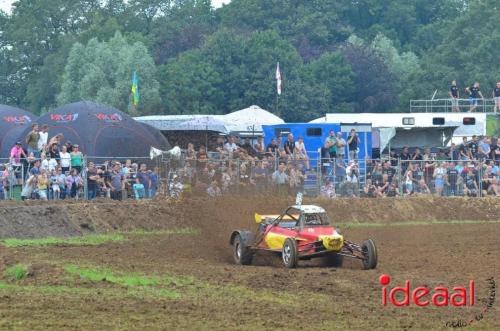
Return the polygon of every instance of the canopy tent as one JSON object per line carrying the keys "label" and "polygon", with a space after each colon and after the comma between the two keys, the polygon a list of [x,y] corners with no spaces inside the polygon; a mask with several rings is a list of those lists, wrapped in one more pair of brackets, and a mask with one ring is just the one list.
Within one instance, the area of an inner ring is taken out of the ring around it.
{"label": "canopy tent", "polygon": [[176,128],[177,131],[213,131],[222,133],[226,134],[230,132],[227,127],[226,122],[220,119],[213,116],[202,116],[204,117],[199,117],[180,123]]}
{"label": "canopy tent", "polygon": [[83,153],[92,157],[149,157],[150,148],[153,147],[167,151],[170,147],[165,137],[155,129],[151,127],[147,128],[144,124],[135,121],[129,116],[115,108],[88,101],[82,101],[65,105],[45,114],[38,119],[38,124],[49,124],[49,138],[61,132],[64,136],[63,142],[69,141],[73,144],[78,144]]}
{"label": "canopy tent", "polygon": [[10,155],[10,151],[17,141],[24,141],[23,133],[27,128],[31,128],[31,124],[37,120],[37,116],[21,109],[5,105],[0,105],[0,158],[8,158]]}
{"label": "canopy tent", "polygon": [[261,133],[262,131],[262,125],[271,125],[284,124],[285,122],[279,117],[255,105],[250,106],[250,107],[227,114],[222,116],[228,127],[231,132],[242,133],[242,132]]}
{"label": "canopy tent", "polygon": [[140,122],[149,124],[161,131],[209,131],[218,132],[223,134],[234,133],[238,134],[247,133],[262,134],[262,125],[268,125],[283,124],[284,122],[281,118],[257,106],[253,105],[252,106],[224,115],[163,115],[136,117],[135,119]]}

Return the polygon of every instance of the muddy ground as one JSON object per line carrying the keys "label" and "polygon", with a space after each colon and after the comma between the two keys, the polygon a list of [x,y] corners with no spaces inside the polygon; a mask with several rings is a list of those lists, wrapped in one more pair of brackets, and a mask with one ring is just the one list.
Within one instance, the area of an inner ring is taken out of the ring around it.
{"label": "muddy ground", "polygon": [[[376,241],[379,252],[379,264],[376,270],[364,271],[356,261],[346,261],[342,268],[325,268],[314,262],[303,262],[298,269],[289,270],[282,267],[279,258],[259,254],[253,266],[237,266],[233,264],[227,238],[233,228],[254,228],[253,213],[279,213],[290,201],[270,197],[242,199],[234,198],[219,200],[195,199],[186,203],[157,202],[143,203],[128,202],[64,203],[48,205],[33,203],[26,206],[8,203],[0,209],[0,238],[17,237],[29,238],[56,235],[64,236],[94,232],[130,231],[135,229],[158,230],[188,228],[197,230],[187,234],[161,232],[127,236],[127,241],[96,246],[7,248],[0,246],[0,273],[10,266],[20,263],[29,266],[29,277],[17,282],[0,275],[0,329],[121,330],[206,330],[366,330],[415,330],[446,329],[446,322],[460,320],[469,321],[483,313],[482,319],[465,328],[472,330],[500,330],[500,310],[498,302],[484,312],[490,292],[486,279],[492,277],[500,283],[500,205],[498,199],[384,199],[336,200],[332,202],[316,201],[327,208],[334,223],[343,223],[345,237],[356,242],[370,237]],[[413,286],[466,286],[471,278],[476,281],[476,304],[471,307],[382,307],[378,277],[383,273],[393,277],[390,287],[403,285],[408,278]],[[70,277],[63,269],[68,264],[103,268],[126,274],[178,277],[167,289],[179,292],[179,298],[166,298],[148,294],[145,287],[139,295],[129,287],[114,285],[104,279],[98,283]]]}

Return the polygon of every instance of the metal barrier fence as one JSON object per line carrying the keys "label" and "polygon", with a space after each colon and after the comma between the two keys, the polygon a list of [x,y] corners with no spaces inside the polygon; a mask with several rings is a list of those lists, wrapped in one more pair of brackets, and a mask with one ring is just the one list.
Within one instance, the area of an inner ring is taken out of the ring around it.
{"label": "metal barrier fence", "polygon": [[[401,197],[425,194],[444,196],[463,196],[480,197],[488,195],[500,196],[500,163],[489,160],[437,160],[367,159],[349,160],[345,157],[331,158],[321,158],[315,153],[308,153],[315,158],[293,157],[285,155],[260,155],[259,157],[231,158],[227,153],[209,153],[203,158],[190,157],[184,150],[180,159],[173,159],[166,155],[155,158],[119,157],[112,158],[84,157],[80,174],[61,173],[65,179],[59,189],[55,186],[58,182],[52,182],[54,175],[48,176],[44,194],[36,184],[29,190],[32,167],[29,163],[14,164],[9,160],[0,158],[0,199],[42,198],[51,199],[61,198],[92,199],[96,197],[121,199],[134,198],[152,198],[158,193],[174,197],[196,193],[214,195],[272,191],[277,193],[295,195],[299,190],[307,196],[340,197]],[[149,170],[152,186],[140,188],[137,178],[142,164]],[[109,185],[113,168],[118,162],[117,172],[123,179],[122,186],[118,188],[119,194]],[[92,184],[96,175],[98,186]],[[92,163],[99,170],[93,170]],[[75,177],[68,180],[68,176]]]}
{"label": "metal barrier fence", "polygon": [[433,99],[431,100],[410,100],[410,112],[451,112],[455,111],[462,112],[467,112],[471,110],[471,107],[475,105],[475,107],[473,111],[477,112],[488,113],[497,113],[495,107],[495,99],[476,99],[472,100],[468,99]]}

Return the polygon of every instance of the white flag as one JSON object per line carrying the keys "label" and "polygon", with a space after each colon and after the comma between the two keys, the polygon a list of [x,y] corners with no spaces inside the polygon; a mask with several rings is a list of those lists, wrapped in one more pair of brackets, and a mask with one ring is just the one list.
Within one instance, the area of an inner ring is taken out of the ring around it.
{"label": "white flag", "polygon": [[282,89],[282,82],[280,70],[279,65],[279,61],[277,64],[276,72],[277,90],[277,94],[280,95],[281,95]]}

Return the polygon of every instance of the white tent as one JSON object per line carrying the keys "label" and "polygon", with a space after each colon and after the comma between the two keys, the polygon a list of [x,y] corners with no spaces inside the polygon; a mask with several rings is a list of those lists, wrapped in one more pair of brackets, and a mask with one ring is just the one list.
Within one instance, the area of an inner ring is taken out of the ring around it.
{"label": "white tent", "polygon": [[255,105],[250,106],[250,107],[240,110],[221,116],[221,119],[225,122],[229,130],[233,132],[262,133],[262,125],[284,124],[285,122],[279,117]]}

